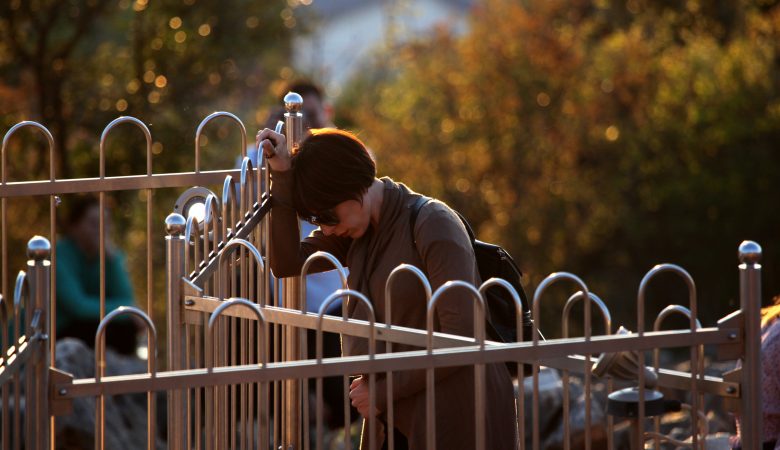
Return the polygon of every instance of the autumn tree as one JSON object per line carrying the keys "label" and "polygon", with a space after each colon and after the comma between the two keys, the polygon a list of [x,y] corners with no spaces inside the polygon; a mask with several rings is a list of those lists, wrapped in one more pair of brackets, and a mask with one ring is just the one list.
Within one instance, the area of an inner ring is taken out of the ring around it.
{"label": "autumn tree", "polygon": [[[772,182],[780,160],[775,148],[780,130],[778,79],[780,8],[764,2],[650,2],[486,0],[475,5],[468,33],[459,37],[443,26],[434,35],[382,53],[379,62],[363,71],[341,101],[339,115],[348,119],[374,150],[381,171],[452,204],[471,220],[481,238],[503,243],[520,262],[531,290],[551,271],[564,270],[580,274],[610,306],[617,321],[635,330],[636,289],[644,273],[658,262],[675,262],[689,270],[698,284],[701,320],[709,324],[738,305],[736,247],[742,239],[757,239],[765,248],[766,294],[778,293],[776,262],[780,240],[774,230],[772,201],[780,192],[780,186]],[[648,323],[662,305],[688,302],[684,284],[668,276],[651,291]],[[562,300],[547,309],[547,321],[557,324]]]}

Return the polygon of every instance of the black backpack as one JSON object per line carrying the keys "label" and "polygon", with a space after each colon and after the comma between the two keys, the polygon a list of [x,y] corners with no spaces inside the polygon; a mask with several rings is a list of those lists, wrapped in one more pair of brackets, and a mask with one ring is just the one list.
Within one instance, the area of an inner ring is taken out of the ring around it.
{"label": "black backpack", "polygon": [[[476,239],[473,230],[468,222],[461,214],[456,212],[467,231],[473,248],[480,277],[484,281],[494,277],[503,279],[510,283],[516,290],[523,304],[522,336],[525,343],[532,340],[533,323],[530,310],[530,303],[521,283],[522,273],[508,252],[498,245],[484,242]],[[516,310],[514,301],[506,289],[496,286],[489,289],[486,294],[486,330],[487,338],[491,340],[506,343],[517,342],[517,333]],[[417,217],[421,208],[432,199],[421,195],[412,207],[410,221],[410,228],[415,245],[414,230]],[[516,364],[512,362],[506,362],[511,374],[516,375]],[[531,369],[529,365],[524,365],[524,374],[529,375]]]}

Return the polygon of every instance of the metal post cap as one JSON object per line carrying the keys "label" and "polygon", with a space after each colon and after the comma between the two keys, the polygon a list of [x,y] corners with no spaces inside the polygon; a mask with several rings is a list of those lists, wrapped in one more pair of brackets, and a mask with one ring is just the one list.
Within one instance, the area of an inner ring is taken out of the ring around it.
{"label": "metal post cap", "polygon": [[51,245],[48,239],[42,236],[36,235],[29,240],[27,246],[27,253],[28,257],[34,260],[38,261],[50,258],[51,252]]}
{"label": "metal post cap", "polygon": [[762,251],[761,246],[757,243],[753,241],[746,240],[741,243],[739,247],[738,253],[740,262],[750,264],[755,264],[759,263],[761,259]]}
{"label": "metal post cap", "polygon": [[166,231],[169,235],[174,236],[178,236],[183,234],[185,230],[186,226],[186,220],[183,215],[174,212],[168,215],[165,220]]}
{"label": "metal post cap", "polygon": [[284,102],[287,112],[291,112],[295,113],[300,112],[302,108],[303,102],[302,96],[297,93],[293,92],[288,92],[284,98]]}

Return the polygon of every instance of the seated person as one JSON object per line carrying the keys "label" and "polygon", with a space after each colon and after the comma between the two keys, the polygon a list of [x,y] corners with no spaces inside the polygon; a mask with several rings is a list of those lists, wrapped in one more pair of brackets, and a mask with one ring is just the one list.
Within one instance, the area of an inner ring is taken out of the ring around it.
{"label": "seated person", "polygon": [[[99,227],[100,211],[98,199],[92,197],[76,197],[62,226],[64,234],[56,242],[56,322],[58,338],[71,337],[78,338],[93,348],[100,319],[100,238]],[[105,254],[105,315],[121,306],[132,306],[134,302],[133,292],[125,262],[125,255],[113,246],[109,238],[110,219],[106,216],[104,225],[106,237]],[[133,354],[136,349],[136,338],[137,328],[132,317],[119,317],[109,325],[106,334],[106,346],[122,354]]]}

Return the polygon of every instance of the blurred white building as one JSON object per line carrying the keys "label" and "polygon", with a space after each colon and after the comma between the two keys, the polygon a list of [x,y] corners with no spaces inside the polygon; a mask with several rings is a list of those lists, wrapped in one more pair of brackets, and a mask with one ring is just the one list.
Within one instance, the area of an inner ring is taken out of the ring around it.
{"label": "blurred white building", "polygon": [[475,0],[311,0],[310,5],[300,6],[296,9],[296,17],[304,27],[310,29],[311,33],[293,40],[293,62],[297,71],[310,75],[326,86],[331,96],[338,96],[343,85],[355,71],[359,69],[372,50],[389,43],[400,42],[428,34],[437,26],[444,25],[460,34],[467,29],[467,16]]}

